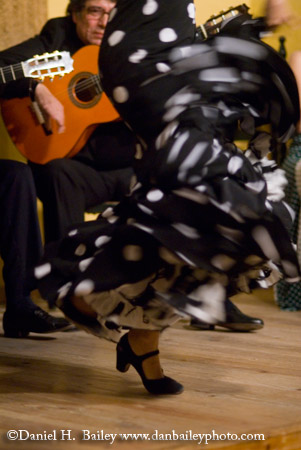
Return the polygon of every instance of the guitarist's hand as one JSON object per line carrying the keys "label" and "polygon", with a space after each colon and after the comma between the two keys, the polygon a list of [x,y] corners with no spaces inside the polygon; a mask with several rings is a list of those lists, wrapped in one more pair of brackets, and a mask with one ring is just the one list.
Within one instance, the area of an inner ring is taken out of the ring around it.
{"label": "guitarist's hand", "polygon": [[268,26],[272,27],[276,27],[281,25],[287,23],[291,22],[293,15],[287,0],[267,0],[266,13],[266,17]]}
{"label": "guitarist's hand", "polygon": [[57,132],[62,134],[65,130],[65,119],[64,108],[60,101],[55,97],[43,83],[39,83],[35,90],[35,100],[40,108],[42,112],[45,119],[45,124],[46,128],[50,131],[52,130],[52,125],[51,123],[53,119],[57,124],[58,128]]}

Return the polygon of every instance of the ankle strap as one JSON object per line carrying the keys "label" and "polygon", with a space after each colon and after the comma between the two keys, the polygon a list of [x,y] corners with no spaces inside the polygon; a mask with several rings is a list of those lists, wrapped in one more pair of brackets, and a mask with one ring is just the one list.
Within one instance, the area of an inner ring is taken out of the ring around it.
{"label": "ankle strap", "polygon": [[142,361],[150,357],[155,356],[159,354],[159,350],[155,350],[151,352],[149,352],[147,353],[142,355],[136,356],[138,358]]}

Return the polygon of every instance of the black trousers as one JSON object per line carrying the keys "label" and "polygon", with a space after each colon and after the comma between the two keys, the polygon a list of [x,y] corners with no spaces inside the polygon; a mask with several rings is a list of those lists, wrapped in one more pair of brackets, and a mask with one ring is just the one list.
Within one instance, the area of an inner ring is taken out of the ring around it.
{"label": "black trousers", "polygon": [[30,168],[25,164],[20,162],[8,160],[0,160],[0,253],[4,263],[3,274],[7,304],[7,309],[12,309],[25,306],[25,302],[31,303],[29,299],[30,291],[36,287],[32,282],[32,277],[29,277],[33,268],[40,260],[42,253],[42,245],[37,212],[37,197],[34,182]]}
{"label": "black trousers", "polygon": [[45,240],[47,243],[62,238],[68,228],[74,224],[84,221],[84,211],[108,201],[118,201],[129,192],[130,183],[134,172],[132,167],[136,148],[136,141],[131,131],[121,122],[112,122],[98,126],[82,150],[73,158],[55,159],[44,165],[30,163],[33,173],[38,196],[43,204]]}

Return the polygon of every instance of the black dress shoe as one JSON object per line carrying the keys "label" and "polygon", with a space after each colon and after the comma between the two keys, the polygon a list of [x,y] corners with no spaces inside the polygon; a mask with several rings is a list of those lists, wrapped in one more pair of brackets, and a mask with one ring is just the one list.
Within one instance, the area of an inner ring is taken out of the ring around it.
{"label": "black dress shoe", "polygon": [[140,376],[143,384],[148,392],[154,395],[176,395],[182,393],[185,388],[175,380],[169,377],[163,375],[162,378],[156,379],[148,379],[145,375],[142,365],[143,361],[148,358],[160,354],[158,349],[140,356],[136,355],[131,348],[128,339],[128,335],[124,334],[117,345],[117,358],[116,367],[119,372],[126,372],[129,368],[131,364],[134,367]]}
{"label": "black dress shoe", "polygon": [[228,299],[225,304],[226,310],[226,318],[224,322],[219,322],[214,325],[206,323],[196,319],[191,319],[190,326],[197,329],[202,330],[214,330],[216,325],[217,326],[229,329],[233,331],[242,331],[247,332],[261,329],[264,325],[264,323],[261,319],[248,316],[243,313]]}
{"label": "black dress shoe", "polygon": [[34,309],[22,312],[11,312],[6,311],[3,316],[3,323],[4,335],[5,337],[16,338],[26,337],[30,332],[39,333],[50,333],[60,331],[66,331],[74,327],[69,321],[63,318],[58,318],[50,315],[45,311],[38,307]]}

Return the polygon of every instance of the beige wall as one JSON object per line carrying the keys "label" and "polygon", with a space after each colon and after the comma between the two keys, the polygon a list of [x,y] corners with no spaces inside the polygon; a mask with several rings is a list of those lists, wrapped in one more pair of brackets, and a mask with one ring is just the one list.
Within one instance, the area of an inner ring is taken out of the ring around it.
{"label": "beige wall", "polygon": [[48,18],[58,17],[60,16],[64,16],[68,2],[67,0],[47,0],[47,12]]}
{"label": "beige wall", "polygon": [[16,44],[25,39],[40,31],[40,29],[47,17],[47,0],[0,0],[0,50]]}

